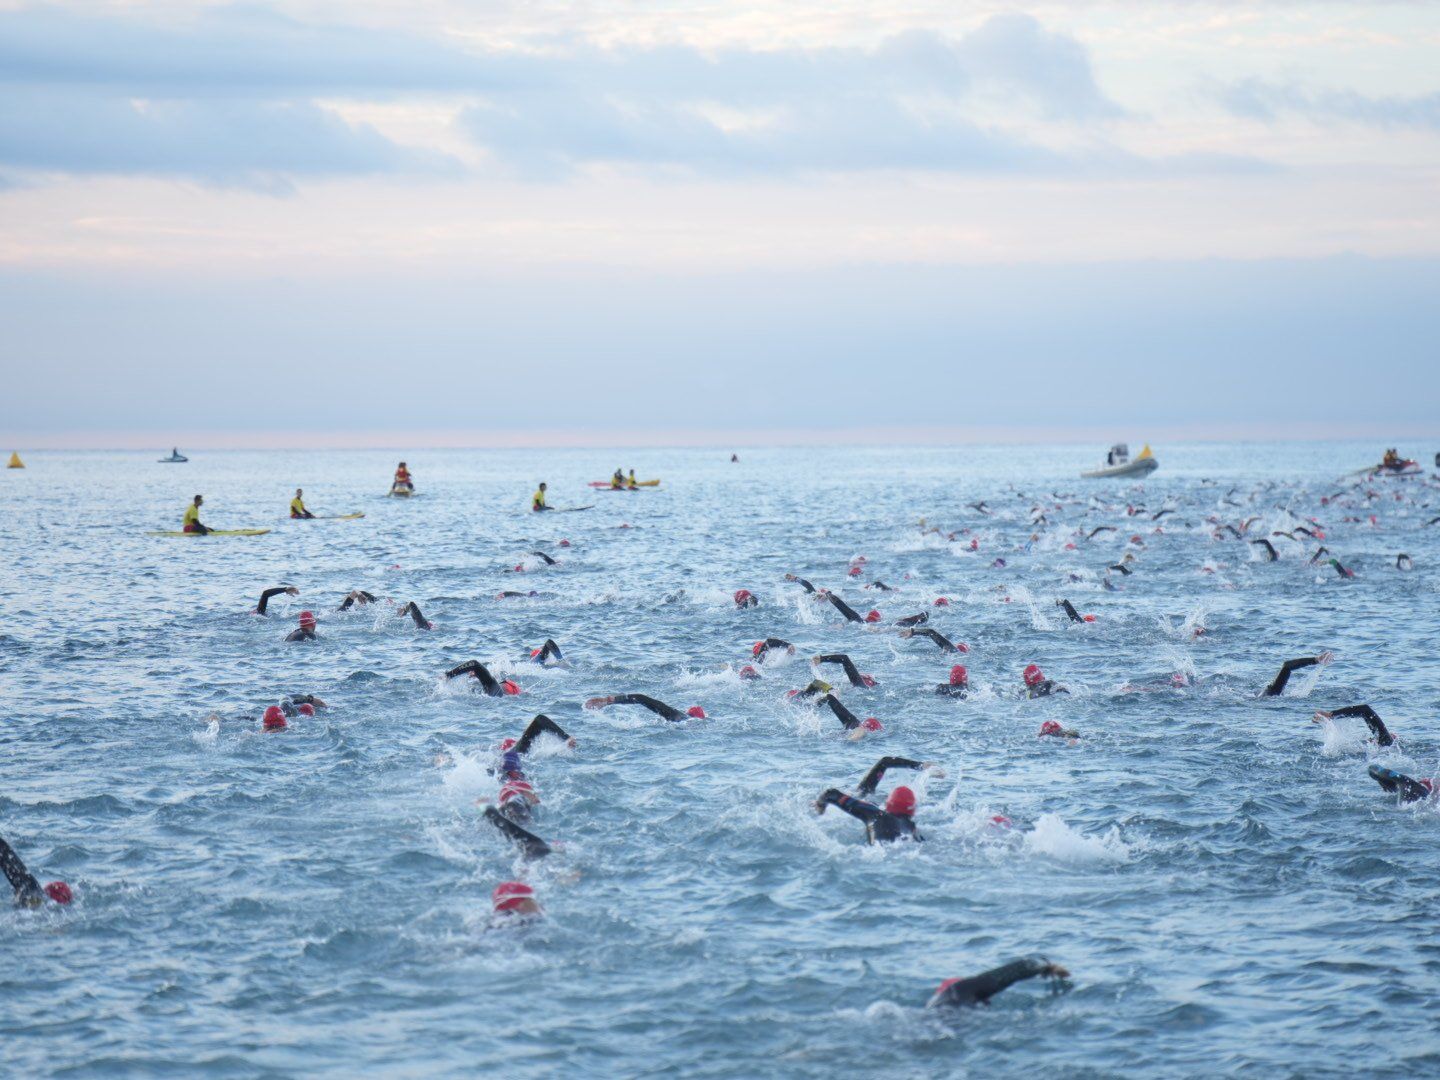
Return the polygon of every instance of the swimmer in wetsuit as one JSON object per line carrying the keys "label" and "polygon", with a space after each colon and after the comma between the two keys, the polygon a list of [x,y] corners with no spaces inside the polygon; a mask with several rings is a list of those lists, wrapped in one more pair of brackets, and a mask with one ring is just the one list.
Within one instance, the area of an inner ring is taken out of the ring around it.
{"label": "swimmer in wetsuit", "polygon": [[298,618],[298,628],[292,631],[284,640],[288,642],[311,641],[318,640],[316,629],[317,621],[315,615],[309,610],[301,612]]}
{"label": "swimmer in wetsuit", "polygon": [[1373,764],[1368,767],[1368,774],[1388,793],[1399,794],[1403,802],[1415,802],[1429,800],[1434,794],[1434,780],[1424,778],[1416,779],[1383,766]]}
{"label": "swimmer in wetsuit", "polygon": [[944,980],[927,1003],[927,1008],[970,1007],[989,1003],[990,998],[1018,982],[1038,976],[1061,980],[1069,978],[1068,970],[1041,957],[1026,957],[968,978]]}
{"label": "swimmer in wetsuit", "polygon": [[876,686],[877,682],[873,677],[867,674],[862,674],[847,654],[825,654],[812,657],[812,663],[818,664],[829,663],[839,664],[844,671],[850,684],[855,687],[867,688]]}
{"label": "swimmer in wetsuit", "polygon": [[923,837],[916,828],[913,819],[916,803],[915,795],[909,787],[901,786],[891,791],[883,809],[873,804],[848,795],[834,788],[826,789],[815,802],[816,813],[823,814],[827,806],[833,805],[863,822],[866,826],[867,842],[872,844],[905,840],[922,841]]}
{"label": "swimmer in wetsuit", "polygon": [[693,706],[683,712],[644,694],[628,693],[626,694],[605,696],[588,699],[583,706],[588,709],[598,709],[613,705],[639,705],[668,721],[677,722],[688,718],[705,719],[706,715],[701,706]]}
{"label": "swimmer in wetsuit", "polygon": [[841,598],[832,592],[826,591],[823,595],[849,622],[860,623],[869,623],[878,622],[881,616],[878,611],[873,610],[863,617],[861,616]]}
{"label": "swimmer in wetsuit", "polygon": [[1087,620],[1080,615],[1071,602],[1067,599],[1056,600],[1056,605],[1062,607],[1072,623],[1083,623]]}
{"label": "swimmer in wetsuit", "polygon": [[1313,657],[1305,657],[1289,660],[1285,662],[1275,678],[1261,693],[1262,697],[1281,696],[1292,674],[1297,670],[1313,666],[1329,664],[1333,659],[1333,652],[1326,651]]}
{"label": "swimmer in wetsuit", "polygon": [[828,692],[828,686],[824,694],[816,704],[817,708],[822,705],[827,705],[848,733],[847,737],[852,741],[858,740],[868,733],[883,731],[883,725],[876,717],[867,717],[862,721],[837,698]]}
{"label": "swimmer in wetsuit", "polygon": [[1397,741],[1376,712],[1369,704],[1359,704],[1332,711],[1317,710],[1312,721],[1317,723],[1338,718],[1353,717],[1362,718],[1375,738],[1375,742],[1382,747],[1394,745]]}
{"label": "swimmer in wetsuit", "polygon": [[792,573],[785,573],[784,580],[800,584],[807,594],[816,594],[818,591],[812,583],[805,579],[797,576]]}
{"label": "swimmer in wetsuit", "polygon": [[752,608],[759,606],[759,600],[747,589],[738,589],[734,594],[733,599],[736,607],[741,609]]}
{"label": "swimmer in wetsuit", "polygon": [[494,807],[487,806],[483,812],[484,818],[497,828],[500,832],[519,846],[527,859],[543,858],[551,853],[552,849],[550,844],[504,816]]}
{"label": "swimmer in wetsuit", "polygon": [[63,881],[51,882],[42,887],[38,881],[29,871],[18,855],[4,839],[0,837],[0,868],[14,891],[14,902],[17,907],[34,908],[41,907],[47,897],[56,903],[63,905],[69,904],[73,899],[70,887]]}
{"label": "swimmer in wetsuit", "polygon": [[530,660],[547,666],[564,664],[566,662],[559,646],[553,639],[547,638],[541,647],[531,651]]}
{"label": "swimmer in wetsuit", "polygon": [[525,883],[514,881],[498,884],[492,892],[492,925],[507,924],[531,921],[544,915],[543,909],[536,900],[533,888]]}
{"label": "swimmer in wetsuit", "polygon": [[368,604],[377,602],[377,597],[364,590],[353,590],[345,597],[337,610],[342,612],[347,611],[353,606],[364,606]]}
{"label": "swimmer in wetsuit", "polygon": [[1278,561],[1278,554],[1270,540],[1263,538],[1249,540],[1249,543],[1256,546],[1261,546],[1265,549],[1268,562],[1274,562]]}
{"label": "swimmer in wetsuit", "polygon": [[399,610],[398,615],[402,617],[409,615],[417,628],[423,630],[434,630],[434,625],[426,619],[416,603],[410,600]]}
{"label": "swimmer in wetsuit", "polygon": [[316,516],[306,508],[303,501],[303,490],[297,487],[294,498],[291,501],[289,506],[290,516],[293,519],[312,519]]}
{"label": "swimmer in wetsuit", "polygon": [[964,665],[954,665],[951,669],[948,682],[935,686],[935,695],[953,698],[967,698],[970,689],[968,681],[968,671]]}
{"label": "swimmer in wetsuit", "polygon": [[942,652],[955,652],[968,651],[968,647],[962,649],[939,632],[931,628],[912,629],[906,628],[899,631],[899,636],[903,639],[918,637],[927,638],[935,643]]}
{"label": "swimmer in wetsuit", "polygon": [[771,637],[756,643],[752,648],[752,654],[756,660],[764,661],[771,651],[784,651],[787,655],[794,655],[796,648],[793,644],[781,639]]}
{"label": "swimmer in wetsuit", "polygon": [[[895,620],[895,625],[906,628],[912,628],[928,622],[929,617],[927,612],[921,612],[915,615],[905,617]],[[902,637],[907,635],[901,634]]]}
{"label": "swimmer in wetsuit", "polygon": [[479,681],[485,694],[489,696],[513,696],[521,693],[520,687],[510,679],[496,680],[485,665],[475,660],[470,660],[443,673],[447,680],[464,675],[470,675]]}
{"label": "swimmer in wetsuit", "polygon": [[1024,684],[1023,696],[1032,699],[1070,693],[1067,687],[1055,683],[1051,680],[1046,679],[1041,669],[1036,664],[1030,664],[1024,670],[1022,675]]}
{"label": "swimmer in wetsuit", "polygon": [[284,594],[295,596],[299,594],[298,588],[293,586],[281,586],[263,590],[253,614],[266,616],[269,601],[277,595]]}

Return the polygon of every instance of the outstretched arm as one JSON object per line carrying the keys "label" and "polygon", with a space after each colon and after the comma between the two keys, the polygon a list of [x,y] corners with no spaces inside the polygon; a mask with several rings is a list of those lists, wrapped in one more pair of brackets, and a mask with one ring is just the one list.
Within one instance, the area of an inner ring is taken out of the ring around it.
{"label": "outstretched arm", "polygon": [[554,558],[539,550],[531,552],[531,554],[543,560],[548,565],[555,565],[556,561]]}
{"label": "outstretched arm", "polygon": [[814,657],[814,663],[835,663],[841,665],[851,685],[858,687],[864,687],[868,685],[859,671],[847,654],[825,654]]}
{"label": "outstretched arm", "polygon": [[526,858],[541,858],[551,853],[551,846],[542,839],[502,815],[493,807],[487,806],[484,811],[484,817],[505,835],[523,849]]}
{"label": "outstretched arm", "polygon": [[882,780],[887,770],[893,768],[903,768],[918,769],[926,767],[927,763],[901,757],[887,756],[879,760],[866,774],[857,788],[857,793],[861,795],[868,795],[873,794]]}
{"label": "outstretched arm", "polygon": [[527,753],[535,739],[543,732],[549,732],[573,746],[575,741],[555,722],[543,714],[538,714],[532,720],[516,743],[513,749],[518,753],[523,754]]}
{"label": "outstretched arm", "polygon": [[612,697],[608,703],[620,705],[628,704],[639,705],[669,721],[681,721],[687,718],[685,713],[645,694],[628,693]]}
{"label": "outstretched arm", "polygon": [[25,906],[34,906],[43,900],[44,895],[38,882],[29,872],[22,860],[4,839],[0,839],[0,867],[14,891],[16,903]]}
{"label": "outstretched arm", "polygon": [[472,675],[480,681],[486,694],[492,696],[499,696],[503,693],[497,681],[484,665],[472,659],[444,673],[447,679],[467,674]]}
{"label": "outstretched arm", "polygon": [[1263,691],[1262,696],[1281,696],[1292,674],[1297,670],[1329,662],[1331,654],[1323,653],[1318,656],[1297,658],[1286,661],[1271,684]]}
{"label": "outstretched arm", "polygon": [[1324,712],[1317,714],[1327,718],[1348,717],[1361,717],[1376,737],[1378,745],[1383,747],[1393,745],[1395,740],[1380,717],[1368,703],[1346,707],[1329,713]]}
{"label": "outstretched arm", "polygon": [[851,607],[832,591],[825,594],[827,600],[850,622],[864,623],[864,619]]}
{"label": "outstretched arm", "polygon": [[847,730],[854,730],[859,728],[861,721],[841,702],[832,694],[827,693],[820,703],[828,705],[832,712]]}
{"label": "outstretched arm", "polygon": [[268,602],[275,596],[284,593],[292,595],[298,595],[298,588],[291,586],[282,586],[263,590],[255,610],[256,614],[263,615],[267,613]]}
{"label": "outstretched arm", "polygon": [[989,999],[1017,982],[1041,975],[1059,978],[1068,977],[1068,971],[1039,956],[1017,960],[973,977],[947,982],[931,999],[928,1007],[947,1006],[964,1006],[987,1003]]}
{"label": "outstretched arm", "polygon": [[956,646],[945,636],[932,628],[925,627],[920,629],[910,630],[901,636],[922,637],[930,639],[944,652],[958,652]]}
{"label": "outstretched arm", "polygon": [[1062,599],[1057,601],[1057,605],[1062,607],[1072,622],[1083,623],[1084,621],[1072,604],[1068,599]]}
{"label": "outstretched arm", "polygon": [[816,590],[812,583],[805,579],[789,573],[785,574],[785,580],[794,582],[800,584],[807,593],[815,593]]}
{"label": "outstretched arm", "polygon": [[412,618],[417,628],[424,630],[432,630],[433,626],[423,615],[417,604],[412,601],[406,604],[401,610],[399,614],[403,616],[408,614]]}
{"label": "outstretched arm", "polygon": [[817,812],[823,813],[826,806],[833,805],[854,817],[868,823],[879,818],[884,813],[879,807],[848,795],[834,788],[829,788],[821,794],[815,805]]}

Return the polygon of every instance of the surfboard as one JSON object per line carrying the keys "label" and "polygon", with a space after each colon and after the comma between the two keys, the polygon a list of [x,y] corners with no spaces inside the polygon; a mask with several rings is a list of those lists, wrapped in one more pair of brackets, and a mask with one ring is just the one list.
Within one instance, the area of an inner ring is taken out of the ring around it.
{"label": "surfboard", "polygon": [[414,497],[417,493],[412,489],[396,488],[392,488],[388,494],[393,497]]}
{"label": "surfboard", "polygon": [[[635,490],[627,485],[618,488],[614,487],[611,481],[598,481],[596,482],[589,482],[589,486],[593,488],[600,488],[612,490]],[[658,487],[661,482],[658,478],[653,480],[637,481],[636,487]]]}
{"label": "surfboard", "polygon": [[[366,517],[362,511],[353,513],[336,515],[317,515],[313,520],[334,520],[338,521],[359,519]],[[294,520],[306,520],[304,519],[291,519]]]}
{"label": "surfboard", "polygon": [[151,531],[146,535],[162,537],[188,537],[203,538],[207,536],[227,537],[248,536],[258,536],[268,534],[270,530],[266,529],[241,529],[237,530],[212,530],[208,533],[185,532],[180,530],[160,531]]}
{"label": "surfboard", "polygon": [[562,513],[567,512],[576,512],[588,510],[593,508],[594,504],[584,506],[564,508],[559,508],[554,511]]}

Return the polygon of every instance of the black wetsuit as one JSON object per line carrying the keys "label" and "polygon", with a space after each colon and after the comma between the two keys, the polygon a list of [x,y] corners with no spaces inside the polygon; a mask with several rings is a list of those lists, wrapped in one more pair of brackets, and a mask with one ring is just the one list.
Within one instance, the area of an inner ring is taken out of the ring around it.
{"label": "black wetsuit", "polygon": [[1064,686],[1056,683],[1052,680],[1046,679],[1034,685],[1024,687],[1024,696],[1031,699],[1036,699],[1061,694],[1069,695],[1070,691]]}
{"label": "black wetsuit", "polygon": [[558,644],[552,639],[547,638],[538,652],[533,658],[537,662],[543,664],[550,660],[563,661],[564,657]]}
{"label": "black wetsuit", "polygon": [[529,724],[511,749],[515,754],[526,754],[540,734],[547,732],[553,734],[562,740],[568,741],[570,737],[567,732],[547,716],[543,714],[537,714]]}
{"label": "black wetsuit", "polygon": [[881,843],[907,839],[918,841],[924,840],[910,816],[892,814],[873,804],[850,796],[833,787],[823,792],[816,806],[833,805],[865,823],[869,843]]}
{"label": "black wetsuit", "polygon": [[892,756],[885,756],[869,769],[857,788],[858,795],[867,796],[873,794],[881,782],[887,770],[893,768],[921,769],[925,763],[910,759]]}
{"label": "black wetsuit", "polygon": [[804,688],[791,694],[791,698],[808,699],[827,696],[833,688],[827,683],[819,679],[815,679]]}
{"label": "black wetsuit", "polygon": [[855,687],[867,687],[873,685],[874,681],[861,674],[847,654],[826,654],[815,657],[815,663],[833,663],[841,665],[851,685]]}
{"label": "black wetsuit", "polygon": [[444,676],[448,679],[464,675],[471,675],[479,681],[485,694],[489,696],[504,696],[504,691],[499,681],[497,681],[484,664],[472,659],[446,672]]}
{"label": "black wetsuit", "polygon": [[919,614],[901,618],[895,621],[895,625],[903,627],[914,627],[927,622],[929,617],[927,612],[920,612]]}
{"label": "black wetsuit", "polygon": [[46,897],[38,881],[30,873],[18,855],[3,838],[0,838],[0,868],[14,891],[14,898],[16,906],[31,907],[41,906]]}
{"label": "black wetsuit", "polygon": [[849,622],[864,623],[864,618],[838,596],[832,592],[826,592],[825,597]]}
{"label": "black wetsuit", "polygon": [[304,704],[308,704],[314,709],[325,708],[325,704],[316,696],[305,694],[287,696],[279,702],[279,706],[287,717],[293,718],[299,715],[298,706]]}
{"label": "black wetsuit", "polygon": [[763,661],[771,650],[782,650],[788,653],[793,652],[795,647],[792,643],[779,638],[769,637],[764,640],[754,652],[755,659]]}
{"label": "black wetsuit", "polygon": [[1379,716],[1369,704],[1360,704],[1338,709],[1330,713],[1331,718],[1354,717],[1359,717],[1363,719],[1376,738],[1378,745],[1385,747],[1395,744],[1395,739]]}
{"label": "black wetsuit", "polygon": [[614,696],[608,704],[615,705],[639,705],[669,721],[682,721],[690,718],[687,714],[653,698],[643,694],[629,693]]}
{"label": "black wetsuit", "polygon": [[1286,661],[1271,684],[1263,690],[1261,696],[1268,697],[1281,695],[1294,671],[1316,665],[1320,661],[1315,657],[1304,657]]}
{"label": "black wetsuit", "polygon": [[807,580],[793,575],[787,575],[786,579],[794,582],[800,584],[806,593],[814,594],[818,591],[814,585]]}
{"label": "black wetsuit", "polygon": [[1068,599],[1057,600],[1057,606],[1062,607],[1072,622],[1077,623],[1083,623],[1084,619],[1077,611]]}
{"label": "black wetsuit", "polygon": [[299,627],[291,632],[284,640],[288,642],[309,641],[318,640],[318,636],[315,630],[310,627]]}
{"label": "black wetsuit", "polygon": [[288,586],[282,586],[264,590],[261,595],[254,613],[262,616],[267,614],[268,602],[277,595],[286,593],[290,587]]}
{"label": "black wetsuit", "polygon": [[935,686],[935,694],[938,696],[944,696],[954,698],[963,698],[969,695],[969,688],[968,683],[964,684],[958,684],[946,683]]}
{"label": "black wetsuit", "polygon": [[1427,784],[1408,776],[1373,763],[1368,770],[1370,776],[1387,792],[1401,795],[1402,801],[1409,802],[1423,801],[1429,799],[1433,793],[1432,787]]}
{"label": "black wetsuit", "polygon": [[402,616],[409,615],[418,629],[429,630],[433,628],[427,619],[426,620],[418,606],[415,602],[412,601],[403,606],[398,614]]}
{"label": "black wetsuit", "polygon": [[532,551],[531,554],[539,558],[545,562],[545,564],[551,566],[556,565],[557,560],[545,553],[540,551]]}
{"label": "black wetsuit", "polygon": [[544,857],[551,853],[551,847],[547,842],[510,820],[493,807],[485,807],[484,817],[507,837],[521,847],[526,858],[532,859]]}
{"label": "black wetsuit", "polygon": [[861,726],[861,721],[840,701],[827,691],[816,706],[827,705],[836,717],[847,731],[855,730]]}
{"label": "black wetsuit", "polygon": [[922,637],[930,639],[944,652],[959,652],[953,642],[937,631],[931,628],[921,628],[923,629],[902,631],[902,636],[907,638]]}
{"label": "black wetsuit", "polygon": [[344,598],[338,610],[341,611],[347,611],[358,602],[369,603],[373,603],[378,600],[374,595],[362,590],[354,590]]}
{"label": "black wetsuit", "polygon": [[1263,546],[1267,553],[1267,561],[1274,562],[1278,560],[1278,555],[1272,543],[1267,539],[1262,538],[1249,541],[1252,545]]}
{"label": "black wetsuit", "polygon": [[1042,957],[1029,957],[1017,960],[975,976],[952,981],[942,986],[931,999],[926,1007],[965,1007],[988,1003],[990,998],[1018,982],[1049,973],[1053,966]]}

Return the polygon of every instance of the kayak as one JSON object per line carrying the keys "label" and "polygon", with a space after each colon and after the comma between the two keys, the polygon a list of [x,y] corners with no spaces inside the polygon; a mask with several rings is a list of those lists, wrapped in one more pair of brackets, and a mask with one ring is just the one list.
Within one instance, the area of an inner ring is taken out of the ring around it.
{"label": "kayak", "polygon": [[158,459],[158,463],[184,463],[188,462],[188,457],[181,455],[175,455],[166,458]]}
{"label": "kayak", "polygon": [[305,520],[353,520],[366,517],[363,512],[358,512],[354,513],[337,515],[316,515],[311,518],[300,518],[292,517],[288,520],[304,521]]}
{"label": "kayak", "polygon": [[388,494],[393,497],[411,497],[415,495],[414,488],[403,488],[393,487]]}
{"label": "kayak", "polygon": [[1141,476],[1147,475],[1158,468],[1158,460],[1154,458],[1150,447],[1147,443],[1140,454],[1132,461],[1129,457],[1128,447],[1124,444],[1117,444],[1111,448],[1109,459],[1110,463],[1100,468],[1080,473],[1081,478],[1096,479]]}
{"label": "kayak", "polygon": [[[612,481],[598,481],[596,482],[590,482],[589,486],[593,488],[602,488],[612,490],[633,490],[628,485],[618,488],[614,487]],[[658,487],[661,482],[658,478],[653,480],[639,481],[636,482],[636,487]]]}
{"label": "kayak", "polygon": [[207,533],[185,532],[180,530],[162,531],[151,531],[146,535],[161,537],[192,537],[201,538],[209,536],[227,537],[267,535],[270,529],[239,529],[237,530],[212,530]]}
{"label": "kayak", "polygon": [[1374,467],[1371,475],[1375,477],[1392,476],[1409,476],[1421,474],[1423,470],[1414,459],[1406,459],[1392,464],[1381,464]]}

